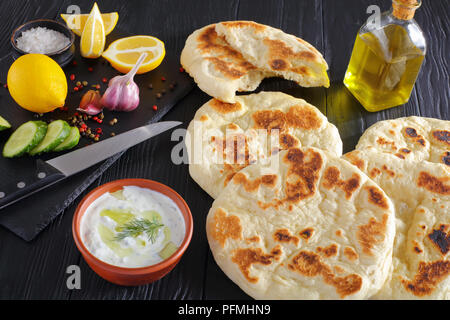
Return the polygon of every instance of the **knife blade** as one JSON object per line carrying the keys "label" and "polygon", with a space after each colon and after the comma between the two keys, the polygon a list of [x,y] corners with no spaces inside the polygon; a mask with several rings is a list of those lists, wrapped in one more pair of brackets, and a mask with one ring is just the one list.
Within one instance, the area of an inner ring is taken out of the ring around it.
{"label": "knife blade", "polygon": [[140,127],[76,150],[46,161],[37,160],[37,167],[36,174],[32,177],[28,177],[18,178],[16,185],[9,186],[0,191],[0,210],[26,197],[52,185],[70,176],[86,169],[114,155],[146,140],[181,124],[181,122],[175,121],[167,121],[163,122],[159,122]]}

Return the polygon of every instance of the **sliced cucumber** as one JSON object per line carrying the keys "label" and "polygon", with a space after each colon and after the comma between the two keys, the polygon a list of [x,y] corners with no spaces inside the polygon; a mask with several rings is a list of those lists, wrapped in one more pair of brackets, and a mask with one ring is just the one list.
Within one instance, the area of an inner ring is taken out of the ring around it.
{"label": "sliced cucumber", "polygon": [[0,115],[0,131],[1,131],[11,128],[11,126],[9,122],[2,117]]}
{"label": "sliced cucumber", "polygon": [[28,153],[32,156],[51,151],[59,145],[69,136],[71,129],[69,125],[66,121],[62,120],[58,120],[51,122],[48,126],[47,132],[43,140],[34,148]]}
{"label": "sliced cucumber", "polygon": [[80,137],[80,133],[78,128],[76,127],[71,127],[69,136],[59,145],[52,150],[56,152],[72,149],[77,145],[78,145]]}
{"label": "sliced cucumber", "polygon": [[37,146],[44,138],[46,134],[48,125],[42,121],[30,121],[23,124],[18,128],[14,131],[6,143],[3,149],[3,156],[8,158],[17,157],[22,155],[28,152]]}

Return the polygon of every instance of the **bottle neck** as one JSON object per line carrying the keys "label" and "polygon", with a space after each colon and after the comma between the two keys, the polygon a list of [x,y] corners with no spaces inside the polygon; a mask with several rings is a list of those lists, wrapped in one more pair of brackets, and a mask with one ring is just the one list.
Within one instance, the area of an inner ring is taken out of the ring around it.
{"label": "bottle neck", "polygon": [[393,0],[392,5],[392,13],[395,18],[402,20],[409,20],[413,18],[416,10],[421,6],[422,2],[421,0]]}

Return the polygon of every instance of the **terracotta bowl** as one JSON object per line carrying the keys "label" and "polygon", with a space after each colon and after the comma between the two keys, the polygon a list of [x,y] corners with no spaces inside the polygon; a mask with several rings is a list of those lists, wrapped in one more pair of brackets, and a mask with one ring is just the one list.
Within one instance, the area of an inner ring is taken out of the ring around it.
{"label": "terracotta bowl", "polygon": [[[119,285],[128,286],[134,286],[147,284],[160,279],[173,269],[179,261],[187,248],[191,240],[193,231],[193,219],[189,207],[180,195],[167,186],[151,180],[141,179],[124,179],[110,182],[96,188],[83,198],[79,204],[75,212],[72,225],[72,231],[75,243],[78,249],[87,263],[98,275],[106,280]],[[147,188],[161,193],[172,199],[179,208],[184,218],[186,228],[185,237],[182,243],[176,252],[167,259],[157,264],[146,267],[132,268],[119,267],[112,265],[100,260],[90,253],[82,241],[80,230],[80,223],[83,215],[91,203],[104,193],[109,192],[115,192],[125,186],[137,186],[143,188]]]}

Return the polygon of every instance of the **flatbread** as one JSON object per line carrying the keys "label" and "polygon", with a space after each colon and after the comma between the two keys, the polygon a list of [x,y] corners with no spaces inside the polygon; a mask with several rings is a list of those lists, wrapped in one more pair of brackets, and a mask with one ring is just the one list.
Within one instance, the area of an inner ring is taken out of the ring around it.
{"label": "flatbread", "polygon": [[300,86],[307,87],[313,87],[322,86],[329,87],[329,79],[327,73],[328,66],[325,60],[319,51],[310,44],[302,39],[286,33],[279,29],[260,24],[250,21],[229,21],[216,24],[216,30],[219,36],[224,36],[226,40],[232,48],[242,53],[245,59],[260,69],[276,74],[278,76],[297,82]]}
{"label": "flatbread", "polygon": [[[283,53],[287,50],[289,54],[285,53],[275,57],[272,49],[271,52],[272,60],[268,61],[272,66],[265,66],[266,61],[262,61],[257,65],[247,60],[246,53],[239,48],[235,48],[228,43],[224,35],[218,34],[217,30],[218,24],[212,24],[195,31],[187,38],[185,46],[182,51],[180,61],[183,67],[194,79],[200,89],[211,96],[228,103],[235,103],[235,92],[251,91],[255,90],[264,78],[278,76],[293,80],[303,86],[330,86],[326,71],[328,67],[325,61],[317,50],[302,39],[284,33],[280,30],[251,22],[244,22],[228,22],[257,26],[266,30],[267,37],[280,36],[283,43]],[[273,69],[275,58],[290,65],[287,70]],[[259,46],[264,49],[263,38],[260,43],[252,37],[247,40],[256,46],[252,50],[259,50]],[[246,50],[251,49],[246,46]]]}
{"label": "flatbread", "polygon": [[407,159],[417,161],[429,161],[435,163],[442,163],[450,167],[450,121],[437,119],[412,116],[390,120],[380,121],[368,128],[361,137],[356,148],[360,150],[369,146],[374,147],[383,152],[391,153],[402,159]]}
{"label": "flatbread", "polygon": [[367,174],[382,188],[394,203],[396,210],[396,234],[393,253],[393,261],[389,278],[383,288],[374,298],[383,299],[450,299],[450,168],[446,165],[400,158],[393,154],[382,152],[372,147],[368,147],[362,150],[356,150],[342,156]]}
{"label": "flatbread", "polygon": [[[304,146],[312,146],[326,150],[337,156],[342,156],[342,143],[337,129],[318,109],[304,101],[280,92],[261,92],[256,94],[238,96],[234,104],[225,103],[215,99],[210,100],[197,111],[193,120],[189,125],[186,144],[190,159],[189,169],[191,177],[208,193],[215,199],[232,178],[234,174],[251,163],[268,158],[272,152],[291,147]],[[275,129],[278,129],[278,142],[275,136]]]}
{"label": "flatbread", "polygon": [[267,164],[258,163],[247,167],[235,175],[232,180],[214,202],[208,214],[206,228],[208,241],[215,260],[224,273],[254,299],[365,299],[376,293],[384,283],[390,267],[395,229],[395,218],[393,205],[382,190],[361,171],[342,159],[316,148],[291,148],[273,156]]}
{"label": "flatbread", "polygon": [[185,46],[182,51],[180,60],[183,67],[194,79],[202,91],[225,102],[234,102],[235,91],[251,91],[255,90],[266,75],[263,71],[259,70],[253,65],[243,58],[242,54],[229,46],[224,37],[218,36],[215,30],[215,24],[212,24],[195,31],[187,38]]}

